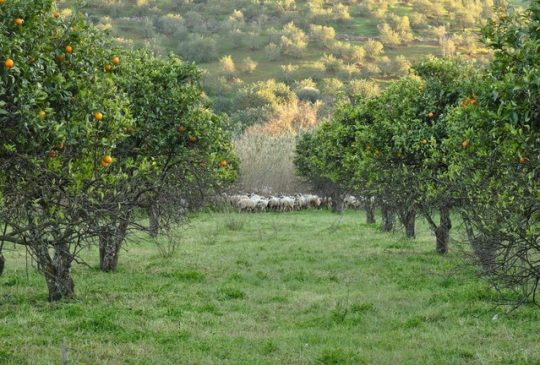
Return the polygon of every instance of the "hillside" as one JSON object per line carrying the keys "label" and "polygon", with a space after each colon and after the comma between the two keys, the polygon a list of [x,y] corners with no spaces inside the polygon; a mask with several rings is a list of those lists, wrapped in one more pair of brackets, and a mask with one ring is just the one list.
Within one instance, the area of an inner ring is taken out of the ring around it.
{"label": "hillside", "polygon": [[[427,55],[450,55],[461,54],[468,58],[484,59],[487,53],[478,43],[478,29],[485,20],[493,16],[493,0],[398,1],[394,0],[275,0],[271,1],[227,0],[174,1],[170,0],[89,0],[82,10],[101,28],[109,30],[119,43],[135,47],[148,47],[161,54],[178,53],[186,60],[195,62],[208,73],[204,77],[205,88],[217,111],[227,113],[242,126],[270,120],[278,106],[292,99],[323,102],[315,109],[315,114],[325,115],[332,110],[338,94],[350,97],[376,93],[379,86],[388,80],[407,73],[412,62]],[[64,1],[61,6],[70,7],[75,1]],[[268,82],[273,79],[284,84]]]}

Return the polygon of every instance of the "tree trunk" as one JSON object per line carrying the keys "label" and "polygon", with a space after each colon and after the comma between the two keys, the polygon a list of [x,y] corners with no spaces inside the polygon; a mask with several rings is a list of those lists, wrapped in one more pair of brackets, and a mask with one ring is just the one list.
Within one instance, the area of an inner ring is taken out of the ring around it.
{"label": "tree trunk", "polygon": [[2,275],[5,267],[5,260],[4,256],[0,253],[0,276]]}
{"label": "tree trunk", "polygon": [[473,226],[468,216],[462,213],[462,220],[463,220],[467,237],[471,245],[479,263],[486,274],[490,274],[494,272],[496,264],[496,250],[495,246],[483,240],[481,236],[474,235],[474,231]]}
{"label": "tree trunk", "polygon": [[149,226],[149,233],[152,238],[156,238],[159,234],[160,222],[160,216],[159,205],[157,204],[153,204],[148,208]]}
{"label": "tree trunk", "polygon": [[439,209],[440,217],[440,222],[439,226],[435,229],[436,241],[436,251],[440,254],[446,254],[448,251],[448,246],[451,226],[450,211],[447,207],[442,207]]}
{"label": "tree trunk", "polygon": [[376,223],[375,216],[375,207],[372,201],[371,202],[371,198],[366,198],[368,199],[365,199],[366,221],[367,224],[374,224]]}
{"label": "tree trunk", "polygon": [[416,210],[415,208],[411,208],[407,209],[403,209],[400,213],[400,219],[405,229],[406,236],[409,238],[415,238],[416,236],[415,232]]}
{"label": "tree trunk", "polygon": [[381,203],[382,223],[382,230],[385,232],[391,232],[393,229],[395,216],[394,218],[394,213],[388,205],[383,203],[382,205]]}
{"label": "tree trunk", "polygon": [[73,257],[69,251],[69,246],[63,243],[54,245],[54,257],[51,259],[48,252],[48,245],[45,243],[39,243],[40,247],[36,247],[37,256],[36,256],[40,269],[44,274],[48,289],[48,301],[51,302],[58,301],[62,299],[69,299],[74,297],[74,283],[72,279],[70,270],[73,259]]}
{"label": "tree trunk", "polygon": [[337,196],[333,196],[331,201],[332,211],[339,214],[343,213],[344,209],[344,200],[342,196],[336,195]]}
{"label": "tree trunk", "polygon": [[120,251],[127,234],[127,230],[129,223],[129,219],[123,220],[117,225],[110,229],[103,229],[99,239],[100,270],[104,272],[113,272],[117,270]]}

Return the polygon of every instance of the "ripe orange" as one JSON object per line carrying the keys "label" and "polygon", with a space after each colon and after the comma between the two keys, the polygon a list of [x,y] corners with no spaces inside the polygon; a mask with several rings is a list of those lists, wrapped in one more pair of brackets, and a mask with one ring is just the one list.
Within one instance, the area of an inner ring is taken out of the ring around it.
{"label": "ripe orange", "polygon": [[4,62],[4,66],[6,69],[10,69],[14,67],[14,61],[12,59],[8,59]]}
{"label": "ripe orange", "polygon": [[107,164],[111,164],[113,161],[112,157],[110,155],[106,155],[105,157],[104,155],[102,162],[106,163]]}
{"label": "ripe orange", "polygon": [[56,159],[57,157],[57,152],[53,150],[50,150],[48,154],[51,159]]}
{"label": "ripe orange", "polygon": [[71,45],[67,45],[65,48],[66,53],[71,54],[73,51],[73,47]]}
{"label": "ripe orange", "polygon": [[111,71],[112,70],[112,66],[109,64],[105,64],[104,66],[104,70],[107,72]]}
{"label": "ripe orange", "polygon": [[61,15],[60,11],[55,11],[53,15],[55,18],[59,18]]}
{"label": "ripe orange", "polygon": [[102,160],[101,165],[104,169],[105,168],[109,166],[110,164]]}
{"label": "ripe orange", "polygon": [[120,60],[118,56],[114,56],[112,59],[112,63],[115,65],[119,65],[120,64]]}
{"label": "ripe orange", "polygon": [[470,144],[469,140],[464,140],[462,144],[463,148],[467,148]]}
{"label": "ripe orange", "polygon": [[222,160],[219,162],[219,166],[222,168],[224,168],[228,166],[228,164],[227,160]]}
{"label": "ripe orange", "polygon": [[15,23],[17,26],[21,26],[23,24],[24,20],[20,18],[16,18],[18,19],[15,19]]}
{"label": "ripe orange", "polygon": [[96,112],[94,115],[95,119],[99,121],[103,119],[103,114],[100,112]]}
{"label": "ripe orange", "polygon": [[5,2],[5,0],[0,0],[0,5],[3,5]]}
{"label": "ripe orange", "polygon": [[39,112],[38,114],[41,119],[44,119],[46,116],[46,112],[44,111],[39,111]]}

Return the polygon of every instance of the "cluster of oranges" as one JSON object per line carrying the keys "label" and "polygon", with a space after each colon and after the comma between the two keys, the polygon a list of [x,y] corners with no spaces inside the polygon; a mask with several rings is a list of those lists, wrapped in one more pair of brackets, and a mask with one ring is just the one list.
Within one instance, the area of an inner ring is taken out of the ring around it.
{"label": "cluster of oranges", "polygon": [[[112,57],[111,62],[111,63],[107,63],[104,65],[104,69],[106,72],[110,72],[113,68],[113,64],[114,65],[116,66],[120,64],[120,58],[116,55]],[[110,64],[112,63],[112,65]]]}
{"label": "cluster of oranges", "polygon": [[101,162],[101,166],[104,168],[107,168],[113,161],[112,157],[109,155],[105,155],[102,160]]}

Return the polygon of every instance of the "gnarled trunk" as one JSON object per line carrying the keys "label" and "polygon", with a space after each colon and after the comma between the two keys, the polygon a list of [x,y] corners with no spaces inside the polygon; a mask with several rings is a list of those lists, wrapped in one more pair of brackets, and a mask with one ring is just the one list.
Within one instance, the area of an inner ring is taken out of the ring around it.
{"label": "gnarled trunk", "polygon": [[104,272],[112,272],[116,271],[118,264],[120,251],[127,234],[127,230],[129,223],[129,219],[124,219],[119,224],[103,229],[99,238],[99,246],[100,270]]}
{"label": "gnarled trunk", "polygon": [[35,255],[39,268],[43,272],[48,288],[48,301],[51,302],[73,298],[75,294],[74,289],[74,283],[71,274],[71,265],[73,261],[73,256],[69,250],[69,245],[65,243],[54,244],[54,256],[52,259],[49,254],[49,245],[45,242],[40,242],[33,246],[32,249]]}
{"label": "gnarled trunk", "polygon": [[369,198],[365,199],[366,222],[368,224],[374,224],[376,223],[375,216],[375,206],[371,199],[372,198]]}
{"label": "gnarled trunk", "polygon": [[450,216],[450,209],[447,207],[442,207],[439,209],[440,217],[440,222],[439,226],[435,229],[436,241],[436,251],[441,254],[444,254],[448,252],[448,246],[450,234],[450,230],[452,226]]}
{"label": "gnarled trunk", "polygon": [[407,208],[401,209],[400,214],[400,220],[403,225],[405,229],[406,236],[409,238],[415,238],[416,236],[415,231],[416,213],[416,209],[414,208],[409,208],[411,207]]}
{"label": "gnarled trunk", "polygon": [[496,246],[485,240],[480,236],[474,234],[473,226],[468,216],[462,213],[462,220],[463,220],[467,237],[471,245],[479,263],[486,274],[490,274],[494,272],[496,264]]}
{"label": "gnarled trunk", "polygon": [[153,204],[148,208],[149,226],[149,233],[152,238],[156,238],[159,234],[160,222],[160,212],[159,205],[157,204]]}
{"label": "gnarled trunk", "polygon": [[336,196],[332,196],[331,205],[332,211],[339,214],[343,213],[345,204],[344,205],[344,200],[342,196],[338,195],[334,195]]}
{"label": "gnarled trunk", "polygon": [[387,204],[383,203],[382,205],[381,203],[382,224],[381,229],[385,232],[390,232],[393,230],[394,226],[394,219],[395,221],[394,213],[391,208]]}

